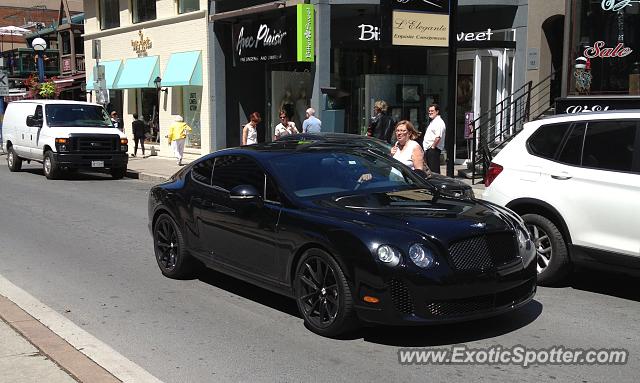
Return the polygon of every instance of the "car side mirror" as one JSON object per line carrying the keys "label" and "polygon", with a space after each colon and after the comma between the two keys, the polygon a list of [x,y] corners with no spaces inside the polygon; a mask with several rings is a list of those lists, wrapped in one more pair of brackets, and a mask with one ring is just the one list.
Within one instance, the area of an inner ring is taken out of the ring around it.
{"label": "car side mirror", "polygon": [[255,202],[261,200],[260,194],[253,185],[239,185],[230,190],[230,199],[234,201],[241,202]]}
{"label": "car side mirror", "polygon": [[26,121],[26,125],[30,127],[42,127],[42,119],[38,119],[33,116],[34,115],[28,115]]}

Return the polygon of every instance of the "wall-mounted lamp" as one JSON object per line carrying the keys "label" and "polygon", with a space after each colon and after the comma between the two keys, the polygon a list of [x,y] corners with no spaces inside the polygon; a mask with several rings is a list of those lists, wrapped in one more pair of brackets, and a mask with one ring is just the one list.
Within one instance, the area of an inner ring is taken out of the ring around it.
{"label": "wall-mounted lamp", "polygon": [[162,89],[161,83],[161,79],[158,75],[153,81],[156,88],[159,92],[163,92],[168,93],[168,88],[166,88]]}

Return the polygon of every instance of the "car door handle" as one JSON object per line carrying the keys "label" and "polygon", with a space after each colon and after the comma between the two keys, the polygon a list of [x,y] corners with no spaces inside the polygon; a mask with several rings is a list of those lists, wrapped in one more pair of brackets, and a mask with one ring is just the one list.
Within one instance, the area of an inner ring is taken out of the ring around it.
{"label": "car door handle", "polygon": [[568,180],[572,178],[573,177],[565,173],[564,174],[558,175],[551,175],[551,178],[558,180]]}

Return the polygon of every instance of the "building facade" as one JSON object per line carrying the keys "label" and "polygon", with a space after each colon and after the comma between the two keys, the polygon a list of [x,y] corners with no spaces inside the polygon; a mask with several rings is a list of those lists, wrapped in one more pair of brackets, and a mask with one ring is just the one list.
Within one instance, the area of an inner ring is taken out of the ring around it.
{"label": "building facade", "polygon": [[115,110],[123,117],[126,133],[131,134],[131,123],[135,112],[149,124],[148,140],[156,145],[160,155],[171,156],[171,151],[164,138],[168,128],[179,114],[194,129],[187,140],[185,152],[197,155],[208,153],[220,146],[212,134],[210,91],[213,87],[209,73],[210,64],[209,43],[211,26],[208,21],[208,2],[203,0],[84,0],[85,32],[84,37],[87,71],[87,91],[91,92],[92,100],[106,103],[108,112]]}

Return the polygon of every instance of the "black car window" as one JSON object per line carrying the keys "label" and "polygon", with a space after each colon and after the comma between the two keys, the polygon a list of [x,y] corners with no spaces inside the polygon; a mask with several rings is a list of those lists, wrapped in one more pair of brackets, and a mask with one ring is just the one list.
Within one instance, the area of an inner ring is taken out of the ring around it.
{"label": "black car window", "polygon": [[588,122],[587,127],[583,152],[582,165],[586,167],[618,171],[632,171],[635,137],[636,139],[637,122],[633,120],[625,121],[604,121]]}
{"label": "black car window", "polygon": [[191,174],[193,179],[197,181],[206,185],[211,185],[212,179],[212,175],[213,167],[215,159],[211,158],[206,160],[205,160],[198,163],[193,166]]}
{"label": "black car window", "polygon": [[559,161],[564,163],[581,166],[582,152],[586,127],[586,123],[580,123],[575,125],[569,134],[562,150],[558,158]]}
{"label": "black car window", "polygon": [[270,177],[266,176],[265,201],[269,201],[276,202],[280,202],[280,198],[278,190],[275,183]]}
{"label": "black car window", "polygon": [[570,125],[569,123],[563,123],[557,124],[544,125],[538,128],[536,132],[532,134],[528,141],[528,147],[531,154],[551,160],[554,159],[564,136]]}
{"label": "black car window", "polygon": [[265,177],[264,173],[255,161],[247,157],[231,155],[233,156],[225,156],[217,157],[213,172],[212,184],[228,191],[239,185],[249,185],[254,186],[263,196]]}

